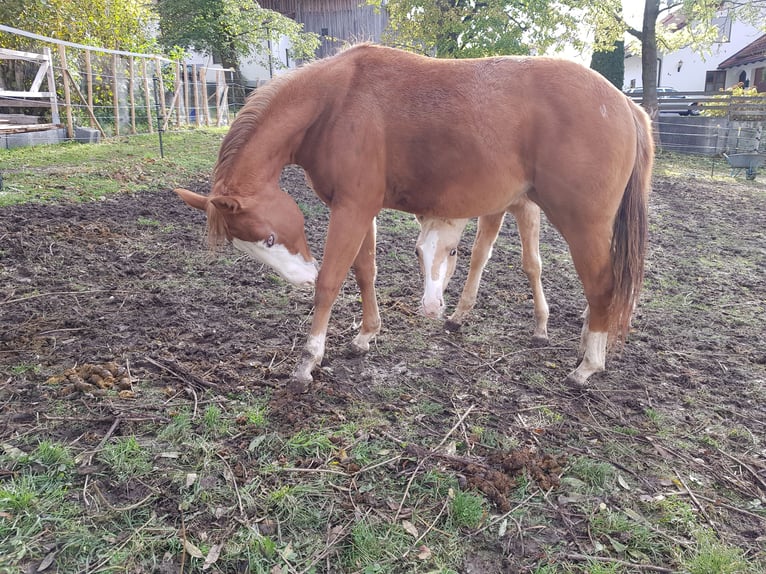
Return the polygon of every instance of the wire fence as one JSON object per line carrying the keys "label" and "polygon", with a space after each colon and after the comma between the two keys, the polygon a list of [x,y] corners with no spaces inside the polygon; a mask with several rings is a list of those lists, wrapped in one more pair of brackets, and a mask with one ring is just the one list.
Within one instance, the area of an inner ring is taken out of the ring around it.
{"label": "wire fence", "polygon": [[23,50],[0,49],[0,134],[40,131],[49,127],[64,126],[67,138],[73,139],[77,130],[96,131],[103,138],[170,130],[227,125],[237,109],[243,105],[246,90],[233,82],[233,71],[216,66],[208,66],[171,60],[163,55],[126,52],[60,41],[0,25],[0,32],[23,38]]}

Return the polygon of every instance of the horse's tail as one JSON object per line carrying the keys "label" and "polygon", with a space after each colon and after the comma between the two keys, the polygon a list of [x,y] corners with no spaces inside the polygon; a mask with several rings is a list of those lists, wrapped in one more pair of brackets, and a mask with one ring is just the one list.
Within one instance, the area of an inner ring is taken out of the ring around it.
{"label": "horse's tail", "polygon": [[648,232],[648,198],[654,154],[654,146],[650,119],[642,109],[630,102],[636,131],[637,146],[632,171],[614,222],[611,249],[613,276],[613,293],[610,309],[610,340],[623,341],[630,327],[631,318],[639,297],[644,277],[644,264]]}

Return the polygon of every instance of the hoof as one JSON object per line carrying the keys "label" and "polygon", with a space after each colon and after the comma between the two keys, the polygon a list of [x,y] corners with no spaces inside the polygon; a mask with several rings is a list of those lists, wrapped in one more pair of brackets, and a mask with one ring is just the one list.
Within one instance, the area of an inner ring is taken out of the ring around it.
{"label": "hoof", "polygon": [[549,345],[549,339],[547,336],[533,335],[531,342],[531,347],[544,347]]}
{"label": "hoof", "polygon": [[587,378],[580,373],[576,370],[572,372],[565,378],[564,383],[568,386],[574,388],[580,389],[584,389],[588,387]]}
{"label": "hoof", "polygon": [[356,342],[352,342],[352,343],[348,345],[348,355],[352,357],[359,357],[367,354],[369,350],[369,344],[362,346],[358,345]]}
{"label": "hoof", "polygon": [[461,329],[461,323],[453,321],[454,320],[447,319],[445,322],[445,327],[447,331],[455,333],[455,332],[459,332]]}
{"label": "hoof", "polygon": [[303,361],[292,373],[287,387],[289,391],[298,394],[306,393],[310,384],[314,381],[311,372],[313,369],[313,362],[309,361]]}
{"label": "hoof", "polygon": [[292,377],[288,384],[286,388],[289,393],[297,395],[300,394],[305,394],[308,392],[310,383],[312,382],[312,379],[307,380],[309,381],[299,379]]}

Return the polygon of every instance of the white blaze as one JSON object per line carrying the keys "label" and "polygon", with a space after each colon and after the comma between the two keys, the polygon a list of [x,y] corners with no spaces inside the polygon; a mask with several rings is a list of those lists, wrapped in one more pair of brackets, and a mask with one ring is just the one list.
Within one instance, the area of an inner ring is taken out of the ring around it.
{"label": "white blaze", "polygon": [[275,244],[268,248],[265,241],[255,242],[243,241],[234,237],[232,241],[233,246],[274,269],[283,279],[298,287],[312,287],[316,280],[318,272],[315,260],[307,261],[299,254],[292,254],[282,244]]}

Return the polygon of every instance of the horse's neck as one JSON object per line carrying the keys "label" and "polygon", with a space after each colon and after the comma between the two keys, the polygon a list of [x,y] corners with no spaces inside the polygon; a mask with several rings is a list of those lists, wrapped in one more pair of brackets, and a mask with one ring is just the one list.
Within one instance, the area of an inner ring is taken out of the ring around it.
{"label": "horse's neck", "polygon": [[286,93],[278,92],[269,105],[268,111],[251,133],[247,142],[240,151],[234,171],[245,179],[254,180],[264,184],[272,183],[278,180],[284,166],[296,162],[296,154],[302,143],[306,132],[316,116],[318,104],[317,99],[306,96],[312,91],[289,89]]}

